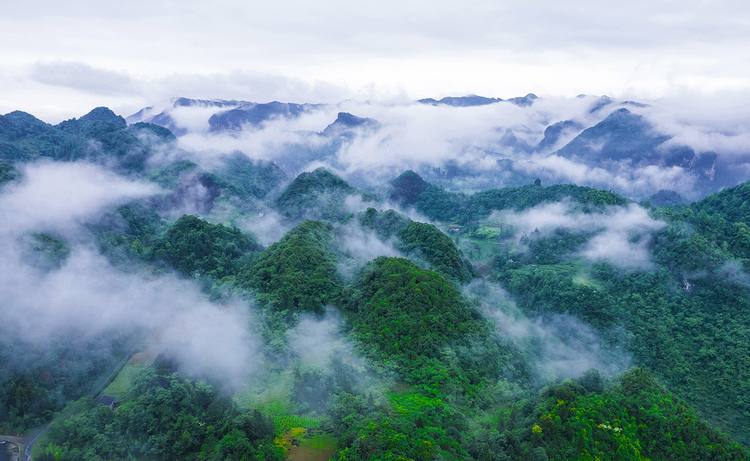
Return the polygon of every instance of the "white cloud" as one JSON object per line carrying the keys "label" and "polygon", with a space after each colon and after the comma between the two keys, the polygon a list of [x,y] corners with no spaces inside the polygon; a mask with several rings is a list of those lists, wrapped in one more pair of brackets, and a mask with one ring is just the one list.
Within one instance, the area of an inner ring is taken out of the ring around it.
{"label": "white cloud", "polygon": [[482,281],[475,281],[464,289],[465,295],[476,302],[484,315],[495,322],[500,336],[511,341],[522,351],[529,355],[539,377],[545,380],[578,377],[591,368],[596,368],[606,375],[612,375],[626,370],[630,364],[631,358],[625,351],[608,347],[595,329],[575,317],[564,314],[549,314],[543,317],[530,318],[523,314],[516,304],[501,287]]}
{"label": "white cloud", "polygon": [[[355,97],[366,99],[407,94],[412,98],[476,92],[505,97],[532,92],[543,95],[607,93],[617,96],[662,96],[679,86],[699,92],[750,88],[750,77],[745,66],[750,50],[749,6],[738,0],[682,3],[637,1],[619,5],[586,1],[573,4],[548,1],[479,1],[464,5],[454,2],[394,1],[354,4],[333,0],[313,4],[299,0],[241,4],[230,1],[203,3],[193,1],[157,5],[139,0],[125,4],[94,5],[90,0],[77,0],[63,4],[6,2],[0,20],[0,40],[14,45],[0,50],[0,58],[10,68],[21,68],[39,61],[77,62],[96,70],[94,76],[127,70],[127,75],[142,88],[149,101],[179,95],[226,98],[228,93],[246,92],[239,99],[271,100],[296,93],[309,99]],[[41,93],[32,105],[11,95],[5,95],[10,110],[25,107],[76,105],[74,94],[53,101]],[[29,72],[17,83],[28,89]],[[246,79],[248,74],[274,77]]]}
{"label": "white cloud", "polygon": [[592,261],[605,261],[622,268],[644,270],[652,267],[648,245],[652,233],[666,226],[664,222],[655,220],[649,216],[647,210],[636,204],[619,207],[609,207],[600,212],[582,213],[570,202],[565,201],[539,205],[533,208],[520,212],[505,211],[493,213],[491,219],[510,224],[516,228],[517,238],[524,234],[528,235],[536,229],[543,235],[548,235],[557,229],[583,233],[596,233],[582,248],[578,255]]}
{"label": "white cloud", "polygon": [[[229,385],[239,385],[256,364],[257,340],[248,333],[250,320],[246,303],[233,302],[221,308],[209,302],[194,284],[173,277],[147,278],[141,274],[128,274],[114,268],[94,247],[82,225],[112,206],[158,192],[156,187],[122,178],[93,165],[78,163],[43,163],[24,167],[22,181],[4,188],[0,197],[0,244],[5,249],[0,254],[0,314],[7,324],[6,332],[20,340],[46,345],[68,342],[72,338],[89,339],[114,330],[127,332],[138,331],[174,355],[188,372],[205,377],[210,376],[223,380]],[[69,257],[60,268],[43,270],[34,265],[34,258],[29,257],[24,234],[37,231],[49,232],[65,238],[71,249]]]}
{"label": "white cloud", "polygon": [[93,216],[108,206],[157,193],[159,189],[151,184],[134,181],[118,176],[95,165],[84,163],[36,163],[22,168],[23,180],[19,183],[8,186],[0,197],[0,212],[5,218],[5,224],[0,226],[0,230],[21,233],[36,230],[49,230],[59,232],[69,232],[82,221]]}

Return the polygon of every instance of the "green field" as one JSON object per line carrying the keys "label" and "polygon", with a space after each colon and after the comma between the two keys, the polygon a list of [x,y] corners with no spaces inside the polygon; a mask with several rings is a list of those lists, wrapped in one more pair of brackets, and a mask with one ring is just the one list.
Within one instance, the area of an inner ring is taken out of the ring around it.
{"label": "green field", "polygon": [[145,366],[127,363],[122,369],[112,383],[103,390],[102,394],[111,395],[122,401],[127,398],[129,388],[131,387],[134,377],[144,369]]}

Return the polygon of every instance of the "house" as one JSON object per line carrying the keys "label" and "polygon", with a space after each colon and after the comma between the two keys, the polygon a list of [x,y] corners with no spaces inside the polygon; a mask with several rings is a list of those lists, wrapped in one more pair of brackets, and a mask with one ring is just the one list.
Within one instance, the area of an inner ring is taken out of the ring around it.
{"label": "house", "polygon": [[99,395],[95,400],[95,404],[105,405],[109,407],[110,409],[114,410],[120,404],[116,400],[114,396],[106,395]]}

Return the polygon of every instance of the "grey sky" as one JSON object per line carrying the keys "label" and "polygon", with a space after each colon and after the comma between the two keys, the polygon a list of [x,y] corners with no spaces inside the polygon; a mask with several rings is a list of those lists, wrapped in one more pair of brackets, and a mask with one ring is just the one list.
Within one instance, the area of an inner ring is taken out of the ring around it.
{"label": "grey sky", "polygon": [[505,98],[533,92],[542,95],[608,94],[619,97],[652,98],[682,93],[748,92],[750,83],[750,3],[736,0],[635,0],[628,2],[580,0],[574,2],[503,0],[461,2],[451,1],[393,0],[357,2],[337,0],[308,1],[294,0],[261,1],[101,2],[74,0],[68,2],[0,0],[0,113],[20,108],[52,122],[84,113],[96,105],[107,105],[125,114],[157,100],[175,96],[233,98],[261,101],[275,99],[332,103],[345,98],[393,100],[474,93]]}

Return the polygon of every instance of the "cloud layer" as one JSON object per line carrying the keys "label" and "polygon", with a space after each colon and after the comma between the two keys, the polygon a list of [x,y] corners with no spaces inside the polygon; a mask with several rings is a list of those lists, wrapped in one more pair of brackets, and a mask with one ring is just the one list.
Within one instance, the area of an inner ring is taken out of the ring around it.
{"label": "cloud layer", "polygon": [[537,376],[543,380],[580,377],[587,369],[595,368],[608,376],[624,371],[629,367],[631,358],[625,351],[609,347],[596,330],[571,315],[555,314],[534,318],[530,318],[523,314],[514,302],[501,287],[482,281],[475,281],[464,289],[467,296],[478,304],[485,316],[494,321],[501,336],[515,344],[522,351],[528,355],[537,372]]}
{"label": "cloud layer", "polygon": [[[158,188],[119,177],[94,165],[54,163],[29,166],[23,170],[23,182],[6,188],[0,196],[0,212],[4,218],[0,223],[0,244],[4,249],[0,256],[0,313],[8,326],[5,331],[19,341],[45,345],[64,343],[74,338],[90,339],[112,331],[135,333],[148,338],[162,349],[174,355],[184,369],[198,376],[212,376],[230,385],[239,385],[255,366],[258,343],[249,333],[250,318],[247,305],[239,302],[220,307],[209,302],[194,284],[168,276],[147,279],[146,274],[128,274],[114,268],[98,251],[82,225],[110,207],[126,201],[155,193]],[[24,237],[30,232],[44,232],[63,237],[71,246],[70,254],[60,268],[38,268],[28,256]]]}
{"label": "cloud layer", "polygon": [[648,245],[652,233],[666,226],[664,222],[655,220],[650,217],[647,210],[636,204],[620,207],[609,207],[601,212],[584,213],[577,210],[576,206],[570,202],[558,202],[543,204],[519,213],[510,211],[493,213],[490,220],[508,223],[516,229],[516,239],[524,234],[529,235],[533,230],[538,230],[542,236],[547,236],[557,229],[561,229],[577,233],[596,233],[583,246],[579,253],[570,257],[579,256],[594,262],[605,261],[622,268],[631,269],[648,269],[652,267]]}
{"label": "cloud layer", "polygon": [[[587,1],[573,5],[545,0],[531,2],[482,0],[468,4],[390,1],[354,5],[335,0],[309,4],[300,0],[245,5],[224,0],[208,4],[192,1],[161,5],[137,1],[126,6],[93,4],[90,0],[74,0],[62,6],[51,2],[35,3],[34,9],[15,0],[5,4],[0,22],[0,39],[15,46],[0,50],[0,57],[7,67],[0,75],[0,85],[9,92],[0,99],[0,112],[24,108],[44,117],[43,111],[67,119],[98,105],[138,108],[153,101],[180,95],[205,98],[269,100],[299,98],[332,102],[348,98],[380,100],[406,95],[411,99],[473,93],[504,97],[533,92],[543,95],[609,94],[624,97],[660,97],[685,88],[698,93],[750,89],[750,79],[746,67],[750,38],[747,27],[748,5],[737,0],[681,3],[636,1],[620,6]],[[99,95],[99,104],[81,107],[91,101],[90,95]]]}

